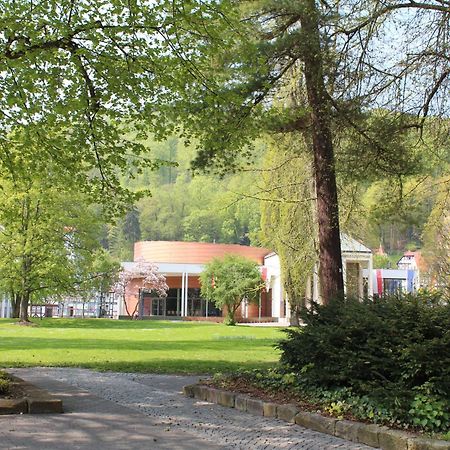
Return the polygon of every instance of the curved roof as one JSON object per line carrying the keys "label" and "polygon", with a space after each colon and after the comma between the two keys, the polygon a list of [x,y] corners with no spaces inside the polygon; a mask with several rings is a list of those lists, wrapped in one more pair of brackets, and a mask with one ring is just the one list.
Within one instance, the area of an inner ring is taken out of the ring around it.
{"label": "curved roof", "polygon": [[243,256],[252,260],[262,265],[264,262],[264,256],[272,252],[271,250],[263,248],[238,245],[236,244],[223,244],[175,241],[141,241],[134,244],[134,260],[143,259],[150,262],[159,263],[176,263],[205,264],[217,257],[222,257],[227,254],[231,254]]}

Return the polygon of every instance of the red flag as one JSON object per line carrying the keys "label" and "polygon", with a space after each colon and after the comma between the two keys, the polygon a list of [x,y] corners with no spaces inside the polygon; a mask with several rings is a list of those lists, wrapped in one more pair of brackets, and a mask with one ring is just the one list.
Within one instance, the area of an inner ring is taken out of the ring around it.
{"label": "red flag", "polygon": [[376,271],[377,290],[379,296],[381,296],[383,293],[383,283],[382,270],[378,269]]}

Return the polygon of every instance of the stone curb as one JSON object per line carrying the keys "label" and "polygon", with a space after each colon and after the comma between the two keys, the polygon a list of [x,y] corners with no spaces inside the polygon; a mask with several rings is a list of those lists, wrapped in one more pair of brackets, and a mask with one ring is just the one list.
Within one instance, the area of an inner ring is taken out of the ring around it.
{"label": "stone curb", "polygon": [[450,450],[450,441],[446,441],[430,439],[425,439],[403,431],[391,429],[387,427],[346,420],[342,420],[300,410],[294,405],[281,405],[252,398],[246,395],[213,388],[199,384],[183,386],[184,395],[224,406],[233,407],[239,410],[260,416],[274,417],[287,422],[295,423],[309,429],[336,436],[353,442],[365,444],[372,447],[384,450]]}
{"label": "stone curb", "polygon": [[24,398],[16,399],[0,399],[0,415],[13,414],[38,414],[59,413],[63,413],[63,409],[62,400],[54,397],[46,391],[35,386],[13,375],[8,374],[11,380],[11,384],[20,388],[24,393]]}

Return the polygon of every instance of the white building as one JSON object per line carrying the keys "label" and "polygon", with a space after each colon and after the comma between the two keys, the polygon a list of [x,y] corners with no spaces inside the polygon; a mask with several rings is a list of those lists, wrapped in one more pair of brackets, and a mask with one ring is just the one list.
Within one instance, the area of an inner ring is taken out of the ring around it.
{"label": "white building", "polygon": [[[373,294],[379,296],[390,294],[395,294],[400,292],[413,293],[418,289],[419,285],[418,271],[414,270],[400,269],[373,269],[371,273],[371,278],[373,286]],[[368,277],[368,270],[364,270],[363,275],[366,280]]]}
{"label": "white building", "polygon": [[[364,282],[363,271],[366,270],[372,272],[373,264],[372,251],[362,244],[349,236],[345,234],[341,234],[341,245],[344,285],[345,295],[362,298],[366,295],[370,297],[373,295],[373,281],[371,277],[366,284]],[[264,266],[267,267],[267,281],[269,292],[271,293],[273,314],[279,321],[288,323],[290,318],[290,311],[289,302],[283,289],[282,276],[279,257],[276,253],[269,253],[264,260]],[[306,294],[306,299],[321,303],[320,294],[318,267],[316,266],[313,273],[310,278],[310,282]]]}

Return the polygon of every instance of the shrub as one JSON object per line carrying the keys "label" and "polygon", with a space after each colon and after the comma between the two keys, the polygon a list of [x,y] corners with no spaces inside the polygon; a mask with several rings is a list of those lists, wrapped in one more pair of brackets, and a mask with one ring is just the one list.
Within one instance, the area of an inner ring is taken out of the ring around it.
{"label": "shrub", "polygon": [[0,372],[0,395],[3,395],[8,393],[9,392],[10,384],[9,378],[7,374],[5,372],[1,371]]}
{"label": "shrub", "polygon": [[435,395],[432,390],[428,389],[428,383],[416,389],[416,394],[411,404],[411,409],[408,411],[413,424],[417,425],[429,430],[437,431],[446,427],[450,422],[450,412],[446,393],[442,396]]}
{"label": "shrub", "polygon": [[[282,352],[281,361],[285,369],[299,375],[299,383],[307,387],[332,391],[350,389],[353,398],[345,400],[358,403],[364,397],[380,411],[389,411],[388,415],[403,423],[409,423],[433,430],[448,428],[449,406],[446,396],[450,389],[450,305],[424,299],[420,296],[403,296],[362,302],[350,299],[333,301],[327,306],[315,305],[309,310],[301,312],[305,327],[287,330],[287,338],[278,344]],[[341,394],[335,401],[344,400]],[[341,409],[346,406],[339,403]]]}

